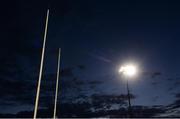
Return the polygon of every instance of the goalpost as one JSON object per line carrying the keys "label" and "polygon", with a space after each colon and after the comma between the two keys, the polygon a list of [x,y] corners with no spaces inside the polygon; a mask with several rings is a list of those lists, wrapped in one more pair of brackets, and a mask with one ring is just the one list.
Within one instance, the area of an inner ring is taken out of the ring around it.
{"label": "goalpost", "polygon": [[[44,35],[43,45],[41,57],[41,61],[40,65],[39,76],[37,88],[36,97],[35,103],[34,112],[33,118],[36,119],[37,115],[38,106],[39,102],[40,89],[41,85],[42,74],[43,68],[44,57],[46,44],[46,40],[48,27],[49,13],[49,8],[47,11],[46,21]],[[54,109],[53,118],[55,119],[56,117],[57,102],[58,96],[58,86],[59,82],[60,66],[61,50],[61,48],[59,48],[58,55],[58,61],[57,72],[56,76],[57,75],[56,79],[56,83],[55,98]]]}
{"label": "goalpost", "polygon": [[48,26],[49,12],[49,8],[47,11],[46,22],[44,36],[43,46],[42,50],[41,61],[39,75],[38,83],[36,97],[34,110],[34,114],[33,118],[36,119],[38,106],[39,100],[39,96],[41,83],[42,75],[43,65],[44,59],[44,55],[46,43],[47,30]]}

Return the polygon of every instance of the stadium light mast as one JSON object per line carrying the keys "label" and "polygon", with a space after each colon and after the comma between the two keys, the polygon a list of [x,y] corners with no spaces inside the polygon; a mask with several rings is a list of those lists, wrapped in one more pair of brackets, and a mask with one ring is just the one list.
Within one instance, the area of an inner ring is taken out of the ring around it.
{"label": "stadium light mast", "polygon": [[34,114],[33,118],[36,119],[37,115],[38,106],[39,100],[40,89],[42,76],[43,64],[44,60],[44,56],[46,43],[46,39],[48,26],[49,14],[49,8],[47,11],[46,21],[44,34],[44,38],[42,51],[41,60],[40,67],[39,76],[37,88],[36,97],[34,110]]}
{"label": "stadium light mast", "polygon": [[126,77],[125,78],[127,81],[127,85],[126,83],[127,89],[128,103],[128,112],[130,118],[132,115],[132,114],[131,110],[132,112],[131,107],[130,93],[128,81],[129,79],[134,77],[137,73],[137,67],[135,65],[131,64],[126,64],[128,65],[124,65],[120,67],[119,72],[121,74]]}

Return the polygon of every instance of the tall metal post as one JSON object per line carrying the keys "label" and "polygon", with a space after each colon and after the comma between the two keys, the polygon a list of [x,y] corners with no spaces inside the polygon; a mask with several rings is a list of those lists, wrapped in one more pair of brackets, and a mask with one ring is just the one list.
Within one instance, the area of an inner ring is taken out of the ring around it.
{"label": "tall metal post", "polygon": [[36,119],[38,106],[39,100],[39,96],[41,83],[42,73],[43,68],[44,56],[46,42],[47,30],[48,26],[49,12],[49,8],[47,11],[46,22],[44,36],[43,46],[42,50],[41,61],[39,75],[38,83],[36,97],[35,103],[34,114],[33,118]]}
{"label": "tall metal post", "polygon": [[132,112],[131,107],[130,94],[129,86],[128,81],[127,79],[127,90],[128,96],[127,94],[128,98],[128,116],[131,117],[132,115],[132,113],[131,110]]}
{"label": "tall metal post", "polygon": [[55,119],[56,117],[57,101],[58,95],[58,88],[59,80],[59,76],[60,72],[59,74],[60,67],[60,63],[61,53],[61,48],[59,48],[58,58],[58,62],[57,73],[56,88],[55,97],[54,110],[53,118]]}

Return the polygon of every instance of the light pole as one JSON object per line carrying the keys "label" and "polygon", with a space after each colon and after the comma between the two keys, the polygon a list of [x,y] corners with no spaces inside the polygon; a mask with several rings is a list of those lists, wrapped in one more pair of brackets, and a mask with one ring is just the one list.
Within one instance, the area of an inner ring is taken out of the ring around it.
{"label": "light pole", "polygon": [[129,78],[130,78],[134,77],[137,73],[137,69],[135,65],[129,64],[128,65],[124,65],[120,67],[119,72],[121,75],[122,73],[123,77],[124,75],[127,81],[127,91],[128,105],[128,116],[131,117],[132,115],[131,105],[130,94],[129,86],[128,82]]}
{"label": "light pole", "polygon": [[130,93],[128,81],[127,79],[127,90],[128,102],[128,111],[130,118],[132,114],[131,110],[131,106]]}

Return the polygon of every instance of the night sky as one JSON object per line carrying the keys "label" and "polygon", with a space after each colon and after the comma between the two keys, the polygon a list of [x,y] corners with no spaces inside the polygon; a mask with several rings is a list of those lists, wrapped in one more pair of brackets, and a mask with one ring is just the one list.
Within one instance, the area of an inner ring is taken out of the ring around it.
{"label": "night sky", "polygon": [[16,113],[20,111],[33,110],[41,56],[40,56],[42,47],[46,13],[49,7],[50,13],[44,65],[41,92],[39,108],[45,108],[53,104],[56,76],[58,48],[62,48],[61,60],[60,87],[58,98],[58,103],[71,102],[79,100],[85,100],[90,99],[92,95],[102,96],[123,95],[127,93],[126,86],[126,81],[122,78],[118,72],[118,68],[125,62],[132,62],[138,65],[139,69],[139,73],[137,77],[129,81],[130,91],[133,96],[132,105],[151,106],[158,105],[167,106],[174,103],[180,99],[180,53],[179,55],[180,47],[180,13],[179,2],[171,0],[79,0],[55,0],[51,1],[43,0],[24,0],[10,1],[1,1],[2,7],[1,13],[0,52],[0,113]]}

